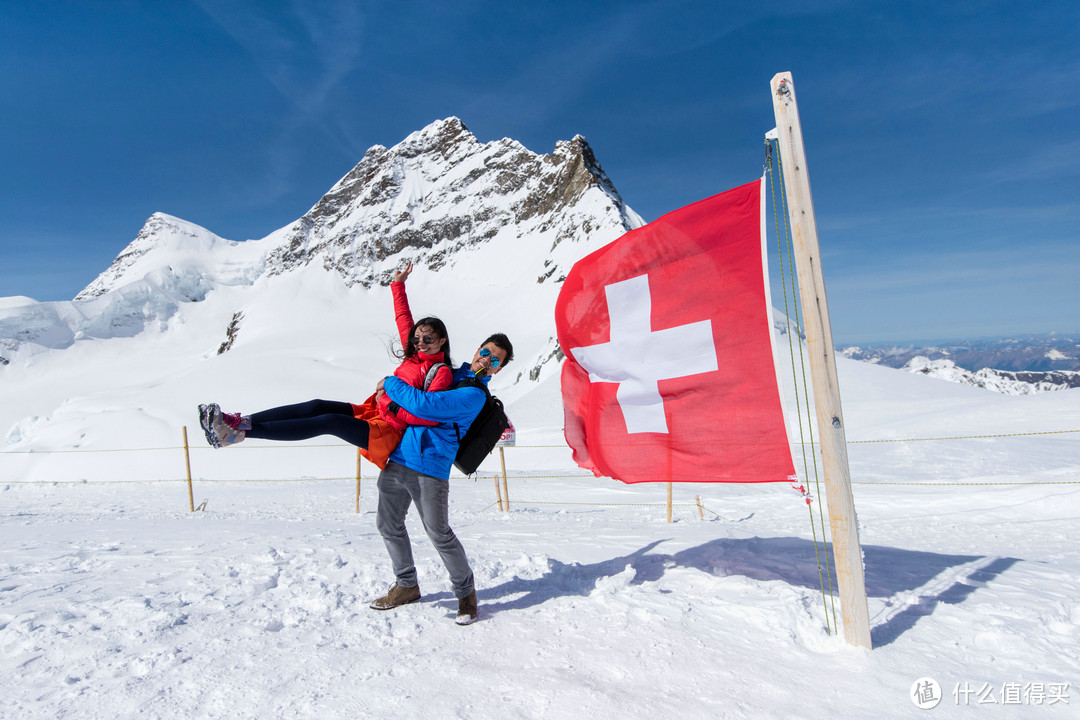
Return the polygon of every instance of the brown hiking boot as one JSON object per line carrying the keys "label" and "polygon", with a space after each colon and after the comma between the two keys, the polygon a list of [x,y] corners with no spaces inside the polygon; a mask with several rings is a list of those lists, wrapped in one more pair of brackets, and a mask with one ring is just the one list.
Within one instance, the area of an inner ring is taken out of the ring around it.
{"label": "brown hiking boot", "polygon": [[421,596],[418,586],[404,587],[394,583],[390,588],[386,595],[375,600],[370,603],[370,608],[378,610],[387,610],[395,608],[401,605],[418,601]]}
{"label": "brown hiking boot", "polygon": [[469,625],[476,621],[478,614],[476,594],[474,590],[469,596],[459,599],[459,606],[457,615],[455,621],[458,625]]}

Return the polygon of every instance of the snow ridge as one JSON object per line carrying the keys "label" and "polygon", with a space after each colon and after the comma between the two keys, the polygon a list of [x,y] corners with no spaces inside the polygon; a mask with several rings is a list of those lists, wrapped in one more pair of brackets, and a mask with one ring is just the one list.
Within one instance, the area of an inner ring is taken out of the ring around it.
{"label": "snow ridge", "polygon": [[909,372],[982,388],[1009,395],[1023,395],[1041,392],[1058,391],[1080,387],[1080,372],[1070,371],[1036,372],[1015,372],[984,368],[973,372],[957,366],[952,360],[946,359],[931,360],[924,356],[915,356],[902,368]]}

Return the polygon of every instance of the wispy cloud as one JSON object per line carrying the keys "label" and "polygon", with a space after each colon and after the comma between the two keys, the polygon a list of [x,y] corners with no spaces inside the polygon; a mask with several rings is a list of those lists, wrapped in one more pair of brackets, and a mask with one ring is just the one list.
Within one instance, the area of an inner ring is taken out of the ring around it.
{"label": "wispy cloud", "polygon": [[1042,332],[1054,329],[1075,330],[1078,326],[1074,309],[1080,301],[1080,287],[1073,281],[1080,273],[1080,258],[1027,253],[1023,247],[1007,251],[983,252],[914,253],[838,273],[826,269],[831,314],[838,342],[900,341],[921,338],[960,338],[1014,332]]}
{"label": "wispy cloud", "polygon": [[[604,109],[596,104],[596,96],[611,94],[614,82],[624,91],[627,104],[634,101],[634,83],[627,83],[628,72],[644,63],[676,55],[685,55],[731,35],[760,19],[764,14],[755,3],[746,3],[746,12],[717,13],[713,3],[674,1],[669,2],[614,4],[602,11],[589,12],[589,6],[582,6],[582,11],[521,53],[520,63],[511,75],[475,94],[467,111],[487,115],[489,107],[499,107],[502,116],[507,106],[521,108],[520,116],[535,128],[561,117],[576,116],[582,119]],[[697,96],[685,97],[674,91],[662,107],[653,108],[647,103],[637,104],[638,119],[653,112],[668,122],[672,116],[695,111],[694,105],[704,102]],[[671,78],[672,89],[680,86],[681,78]],[[618,123],[618,118],[605,116],[607,122]],[[626,108],[621,105],[610,112],[623,112]]]}
{"label": "wispy cloud", "polygon": [[1021,180],[1036,179],[1047,182],[1066,177],[1080,177],[1080,139],[1069,139],[1051,138],[1045,143],[1038,145],[1033,151],[1015,158],[1003,161],[991,167],[973,173],[976,182],[981,182],[980,186],[966,190],[965,192],[975,192],[986,187]]}
{"label": "wispy cloud", "polygon": [[[964,205],[948,202],[917,205],[909,202],[825,215],[818,217],[818,227],[823,234],[834,233],[865,232],[874,236],[887,235],[892,236],[899,232],[931,237],[954,232],[942,228],[963,224],[969,225],[965,233],[977,232],[981,228],[993,227],[1002,228],[1001,223],[1007,223],[1011,226],[1030,224],[1035,227],[1042,223],[1071,223],[1080,213],[1080,198],[1074,201],[1023,205],[1018,203],[986,205]],[[947,199],[952,200],[961,195],[954,195]]]}
{"label": "wispy cloud", "polygon": [[266,148],[272,172],[265,180],[267,187],[262,190],[278,195],[290,190],[290,175],[304,158],[298,156],[296,135],[316,130],[348,154],[359,157],[365,150],[343,126],[334,111],[335,95],[360,65],[362,58],[364,19],[356,4],[330,1],[310,2],[294,0],[285,14],[267,12],[259,2],[220,2],[216,0],[197,0],[199,6],[250,58],[265,79],[287,103],[290,111],[277,119],[277,139]]}
{"label": "wispy cloud", "polygon": [[568,22],[558,30],[557,37],[531,47],[521,57],[522,61],[514,73],[474,94],[464,112],[470,115],[488,115],[491,108],[498,108],[497,113],[504,118],[509,108],[519,107],[520,112],[514,113],[528,125],[538,127],[561,115],[595,86],[598,78],[608,72],[627,51],[630,42],[643,23],[647,13],[639,9],[629,8],[598,23]]}
{"label": "wispy cloud", "polygon": [[980,292],[999,293],[1004,287],[1041,285],[1048,289],[1052,287],[1068,288],[1070,293],[1080,296],[1080,289],[1072,279],[1080,276],[1080,258],[1068,253],[1033,252],[1027,245],[1012,248],[989,250],[982,247],[963,251],[920,251],[889,255],[887,261],[863,264],[853,271],[850,267],[829,282],[832,287],[854,293],[877,293],[889,291],[910,291],[934,287],[958,289],[965,288],[978,288]]}

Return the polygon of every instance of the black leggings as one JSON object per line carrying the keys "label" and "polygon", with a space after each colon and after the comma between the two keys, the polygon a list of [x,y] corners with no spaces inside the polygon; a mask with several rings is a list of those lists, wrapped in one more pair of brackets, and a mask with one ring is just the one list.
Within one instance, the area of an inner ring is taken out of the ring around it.
{"label": "black leggings", "polygon": [[316,399],[303,403],[278,407],[255,413],[250,416],[252,428],[245,433],[247,438],[265,439],[277,441],[299,441],[323,435],[331,435],[362,448],[367,448],[369,440],[369,426],[366,420],[355,419],[352,404],[345,402],[321,400]]}

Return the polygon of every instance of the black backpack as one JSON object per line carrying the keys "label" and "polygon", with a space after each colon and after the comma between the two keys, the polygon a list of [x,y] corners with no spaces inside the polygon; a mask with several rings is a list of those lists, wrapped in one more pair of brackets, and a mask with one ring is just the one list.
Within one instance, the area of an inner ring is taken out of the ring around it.
{"label": "black backpack", "polygon": [[474,379],[458,381],[453,387],[476,386],[485,392],[485,403],[463,437],[459,433],[457,422],[453,424],[458,438],[459,446],[454,465],[459,471],[466,475],[475,473],[480,464],[491,452],[498,442],[503,432],[511,426],[501,401],[490,393],[484,384]]}

